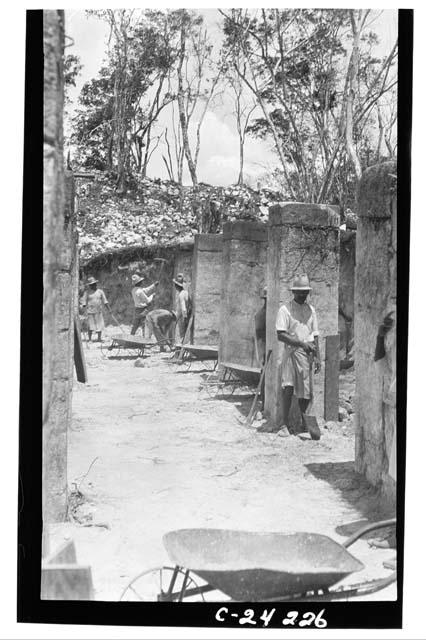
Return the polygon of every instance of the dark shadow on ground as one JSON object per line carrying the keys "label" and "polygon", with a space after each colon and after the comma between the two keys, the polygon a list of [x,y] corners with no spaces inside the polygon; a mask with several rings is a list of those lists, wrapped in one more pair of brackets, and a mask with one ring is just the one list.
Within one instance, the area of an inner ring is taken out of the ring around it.
{"label": "dark shadow on ground", "polygon": [[305,465],[309,472],[320,480],[328,482],[333,489],[340,492],[341,499],[357,509],[362,515],[362,519],[341,525],[336,523],[336,533],[345,536],[349,536],[366,524],[394,517],[394,512],[389,505],[384,504],[377,489],[371,486],[364,477],[356,472],[353,461],[339,462],[311,463]]}
{"label": "dark shadow on ground", "polygon": [[112,360],[123,361],[141,359],[146,359],[150,357],[149,355],[114,355],[116,356],[113,355],[109,356],[102,356],[104,360]]}
{"label": "dark shadow on ground", "polygon": [[187,374],[194,373],[192,374],[207,373],[212,373],[212,369],[207,368],[205,367],[201,369],[199,368],[193,368],[193,364],[189,369],[185,364],[182,365],[182,369],[180,369],[180,365],[175,364],[176,368],[175,373],[183,373]]}

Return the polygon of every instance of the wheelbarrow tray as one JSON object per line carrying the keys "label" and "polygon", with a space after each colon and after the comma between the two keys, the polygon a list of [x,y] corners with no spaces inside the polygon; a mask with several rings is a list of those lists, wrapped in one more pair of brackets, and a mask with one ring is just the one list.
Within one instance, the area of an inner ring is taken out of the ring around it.
{"label": "wheelbarrow tray", "polygon": [[224,370],[232,374],[233,377],[238,379],[244,384],[255,387],[259,382],[261,374],[261,368],[246,366],[227,362],[223,362],[219,364],[224,368]]}
{"label": "wheelbarrow tray", "polygon": [[143,338],[144,337],[128,334],[117,334],[112,336],[111,335],[111,340],[117,345],[122,346],[128,348],[132,348],[137,349],[143,347],[155,346],[157,343],[154,341]]}
{"label": "wheelbarrow tray", "polygon": [[197,360],[217,360],[218,356],[218,347],[210,345],[198,345],[186,344],[182,347]]}
{"label": "wheelbarrow tray", "polygon": [[222,592],[234,600],[243,601],[259,601],[306,593],[310,591],[329,588],[349,575],[364,568],[364,564],[350,554],[344,547],[327,536],[303,532],[287,533],[266,533],[216,529],[183,529],[166,533],[162,540],[171,560],[178,566],[183,567],[196,574],[213,588]]}

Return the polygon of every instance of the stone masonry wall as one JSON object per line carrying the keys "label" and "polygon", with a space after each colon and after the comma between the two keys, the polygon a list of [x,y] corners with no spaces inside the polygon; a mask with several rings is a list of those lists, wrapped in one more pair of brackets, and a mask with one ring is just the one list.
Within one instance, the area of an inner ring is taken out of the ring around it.
{"label": "stone masonry wall", "polygon": [[[296,203],[285,203],[270,208],[268,232],[267,284],[268,290],[267,325],[267,351],[272,348],[272,356],[266,373],[265,412],[275,425],[281,426],[282,415],[280,366],[283,348],[276,338],[276,317],[279,307],[293,298],[290,289],[295,277],[302,273],[308,274],[313,289],[308,300],[316,309],[319,324],[321,355],[324,359],[324,336],[337,334],[338,330],[339,235],[339,216],[333,208],[323,205]],[[323,384],[322,376],[315,376],[315,385]],[[318,415],[322,415],[323,407],[315,406]]]}
{"label": "stone masonry wall", "polygon": [[66,515],[67,485],[66,473],[67,451],[66,434],[67,422],[60,422],[58,408],[60,403],[67,416],[67,405],[70,400],[65,386],[61,389],[61,378],[69,378],[70,362],[61,363],[59,359],[60,349],[58,327],[68,326],[68,310],[64,297],[66,284],[61,272],[65,259],[62,240],[65,223],[65,195],[64,191],[62,114],[63,108],[63,75],[62,60],[64,44],[64,11],[49,10],[44,12],[43,36],[44,46],[44,171],[43,238],[43,452],[42,503],[44,524],[64,520]]}
{"label": "stone masonry wall", "polygon": [[355,301],[355,355],[356,377],[356,444],[355,461],[357,470],[365,475],[374,486],[381,487],[387,498],[395,500],[395,484],[388,475],[390,449],[395,426],[395,409],[384,401],[390,382],[396,375],[395,340],[386,340],[387,355],[380,365],[374,362],[375,341],[379,325],[387,312],[395,308],[396,292],[396,213],[397,209],[396,186],[396,162],[387,162],[370,168],[364,173],[359,186],[358,207],[359,219],[357,233]]}
{"label": "stone masonry wall", "polygon": [[218,234],[197,234],[194,240],[193,269],[193,279],[192,283],[194,316],[193,339],[195,344],[219,345],[220,309],[220,305],[222,286],[222,254],[223,236]]}
{"label": "stone masonry wall", "polygon": [[[89,276],[95,276],[99,281],[98,286],[103,289],[110,304],[114,315],[120,323],[127,324],[131,323],[134,311],[133,301],[131,296],[132,282],[131,278],[134,273],[144,276],[146,286],[159,279],[161,264],[155,261],[155,258],[164,258],[166,262],[161,273],[160,284],[151,308],[160,308],[171,309],[175,307],[175,293],[172,280],[178,272],[183,272],[187,282],[191,282],[193,243],[185,243],[181,245],[138,247],[98,255],[85,263],[80,269],[81,281],[80,285],[81,289]],[[109,313],[105,312],[104,316],[106,325],[114,325],[113,321]]]}
{"label": "stone masonry wall", "polygon": [[250,222],[225,223],[223,231],[222,282],[220,332],[219,355],[219,362],[230,362],[250,366],[260,366],[256,359],[254,318],[255,314],[263,305],[263,300],[260,296],[266,283],[267,226],[262,223]]}

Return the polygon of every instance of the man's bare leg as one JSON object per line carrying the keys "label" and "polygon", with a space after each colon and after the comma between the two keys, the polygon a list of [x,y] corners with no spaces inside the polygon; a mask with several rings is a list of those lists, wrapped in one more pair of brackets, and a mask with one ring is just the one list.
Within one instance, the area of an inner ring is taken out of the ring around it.
{"label": "man's bare leg", "polygon": [[279,429],[279,435],[284,437],[290,435],[292,432],[289,426],[289,417],[291,408],[294,389],[292,386],[285,386],[282,391],[283,413],[283,422]]}
{"label": "man's bare leg", "polygon": [[283,426],[288,428],[289,424],[289,416],[292,402],[293,394],[293,386],[287,386],[282,389],[283,405]]}

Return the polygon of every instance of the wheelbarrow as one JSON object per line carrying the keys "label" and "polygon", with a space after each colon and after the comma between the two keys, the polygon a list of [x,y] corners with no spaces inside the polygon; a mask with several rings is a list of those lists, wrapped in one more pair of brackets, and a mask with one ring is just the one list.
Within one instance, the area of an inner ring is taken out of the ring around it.
{"label": "wheelbarrow", "polygon": [[148,570],[135,577],[122,592],[119,600],[132,600],[170,602],[205,601],[204,594],[212,591],[216,594],[208,601],[222,601],[227,599],[244,602],[329,601],[354,598],[377,592],[396,581],[396,571],[386,577],[347,585],[335,586],[350,575],[365,568],[363,563],[347,550],[353,543],[367,533],[395,525],[397,520],[390,519],[365,526],[341,544],[324,535],[304,532],[288,533],[265,533],[218,529],[184,529],[168,532],[162,539],[173,565]]}
{"label": "wheelbarrow", "polygon": [[248,366],[227,362],[220,362],[220,374],[211,374],[205,381],[201,383],[200,387],[205,390],[210,397],[225,396],[232,396],[237,389],[241,390],[246,389],[253,393],[258,384],[261,376],[261,368]]}
{"label": "wheelbarrow", "polygon": [[111,342],[108,346],[105,343],[101,344],[101,350],[103,357],[117,357],[124,351],[127,355],[135,357],[142,357],[146,349],[149,349],[157,345],[156,341],[146,339],[140,336],[127,334],[119,334],[111,336]]}
{"label": "wheelbarrow", "polygon": [[218,359],[218,347],[211,345],[202,345],[184,344],[177,347],[171,359],[171,363],[175,364],[183,370],[189,370],[194,362],[210,362],[212,365],[212,371],[216,370]]}

